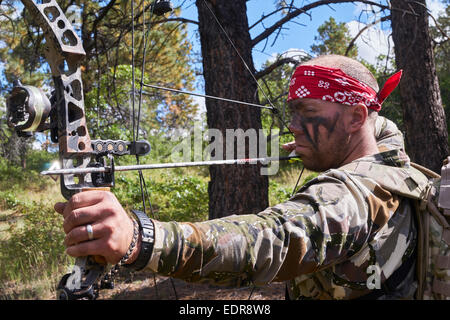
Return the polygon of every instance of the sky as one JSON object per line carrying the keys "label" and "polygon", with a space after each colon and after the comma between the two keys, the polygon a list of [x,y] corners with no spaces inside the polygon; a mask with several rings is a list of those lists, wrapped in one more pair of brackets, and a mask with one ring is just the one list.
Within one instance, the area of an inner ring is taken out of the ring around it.
{"label": "sky", "polygon": [[[261,42],[253,50],[254,63],[257,70],[269,59],[273,59],[278,54],[284,54],[290,56],[295,55],[303,50],[311,54],[311,45],[315,44],[315,38],[318,34],[317,28],[332,16],[337,23],[345,22],[353,38],[366,24],[376,20],[371,13],[368,21],[365,11],[370,8],[362,4],[346,3],[319,7],[310,11],[310,15],[302,14],[295,19],[295,23],[288,23],[275,41],[272,35],[267,43]],[[363,59],[370,63],[374,64],[378,55],[393,54],[393,44],[390,35],[391,31],[389,21],[370,28],[359,37],[356,42],[358,49],[358,58]],[[247,4],[247,14],[250,26],[263,16],[273,11],[275,0],[249,0]],[[197,11],[194,0],[172,0],[174,6],[184,4],[181,16],[197,20]],[[427,6],[436,19],[446,6],[439,0],[427,0]],[[200,43],[195,35],[196,25],[189,24],[189,36],[194,46],[194,52],[200,52]],[[251,29],[251,37],[254,38],[264,30],[264,25]],[[271,26],[276,21],[280,19],[280,15],[264,20],[265,27]],[[194,98],[203,110],[204,102],[202,98]],[[197,90],[201,93],[201,79]],[[303,1],[303,5],[313,2]],[[296,2],[301,5],[301,1]]]}
{"label": "sky", "polygon": [[[364,25],[358,21],[367,22],[366,15],[362,14],[363,10],[368,9],[366,5],[351,3],[345,3],[319,7],[310,11],[310,15],[303,14],[298,17],[294,23],[288,23],[274,44],[272,36],[264,49],[264,43],[258,44],[254,49],[253,54],[254,62],[257,69],[273,55],[294,50],[304,50],[310,53],[310,46],[315,43],[314,38],[318,35],[317,28],[332,16],[338,23],[345,22],[350,32],[351,36],[355,36]],[[388,51],[388,42],[387,38],[390,33],[390,23],[386,22],[381,25],[376,26],[363,33],[362,38],[357,41],[357,45],[360,52],[360,57],[370,62],[374,62],[375,57],[379,54],[386,54]],[[262,15],[267,14],[273,11],[275,0],[251,0],[247,2],[247,13],[250,25],[260,19]],[[193,0],[184,1],[180,0],[173,0],[174,7],[183,2],[187,10],[183,10],[181,16],[197,20],[196,8]],[[439,0],[427,0],[427,5],[431,12],[436,17],[445,9],[445,5]],[[261,24],[258,28],[251,29],[251,36],[254,37],[263,31],[263,27]],[[265,20],[265,26],[269,26],[280,18],[279,15]],[[192,36],[195,31],[196,25],[189,25],[192,39],[196,39]],[[199,43],[194,41],[194,46],[195,50],[199,50]],[[308,2],[304,1],[304,5],[314,1]]]}

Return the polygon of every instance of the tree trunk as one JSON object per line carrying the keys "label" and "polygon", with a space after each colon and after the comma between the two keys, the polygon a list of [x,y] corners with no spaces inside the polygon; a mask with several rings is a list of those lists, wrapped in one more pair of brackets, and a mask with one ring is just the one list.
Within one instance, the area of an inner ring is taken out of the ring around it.
{"label": "tree trunk", "polygon": [[[207,95],[223,97],[258,104],[257,85],[246,68],[224,33],[219,26],[203,0],[197,0],[197,4],[199,19],[199,28],[203,61],[203,73],[205,81],[205,91]],[[261,165],[257,165],[222,165],[210,167],[210,182],[208,187],[209,197],[209,219],[235,214],[243,214],[256,213],[268,207],[268,177],[260,174]],[[232,40],[238,51],[252,71],[254,71],[251,42],[247,17],[246,0],[206,0],[207,4],[214,13]],[[259,109],[234,103],[206,99],[207,121],[209,129],[219,129],[222,133],[224,159],[230,146],[225,146],[226,136],[226,129],[241,129],[245,131],[252,128],[257,130],[261,128],[261,115]],[[234,141],[233,146],[236,157],[237,141]],[[244,150],[248,150],[247,142]]]}
{"label": "tree trunk", "polygon": [[441,98],[438,80],[436,73],[433,51],[429,32],[428,17],[425,0],[392,0],[391,18],[392,26],[392,33],[395,49],[396,63],[398,68],[404,71],[399,87],[404,121],[406,132],[406,150],[412,160],[429,168],[436,172],[440,173],[443,159],[449,154],[446,120]]}

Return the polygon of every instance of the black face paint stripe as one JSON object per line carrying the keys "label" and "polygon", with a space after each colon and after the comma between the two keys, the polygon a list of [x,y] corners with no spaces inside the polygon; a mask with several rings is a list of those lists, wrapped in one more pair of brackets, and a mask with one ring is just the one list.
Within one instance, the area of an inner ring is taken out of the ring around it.
{"label": "black face paint stripe", "polygon": [[[306,137],[313,147],[314,149],[318,150],[318,144],[319,126],[322,125],[328,132],[328,139],[334,131],[336,127],[338,121],[341,115],[338,111],[332,119],[318,116],[314,117],[305,117],[301,119],[300,123]],[[313,133],[314,135],[313,138],[307,128],[307,124],[311,124],[313,128]]]}
{"label": "black face paint stripe", "polygon": [[334,119],[330,119],[330,123],[329,123],[328,127],[326,127],[328,130],[328,138],[330,138],[331,133],[335,130],[337,123],[341,116],[341,113],[337,112],[336,112],[334,116]]}
{"label": "black face paint stripe", "polygon": [[309,122],[305,120],[307,119],[302,119],[301,121],[301,125],[302,129],[305,134],[306,137],[309,142],[313,147],[313,148],[317,150],[317,145],[315,141],[312,138],[309,132],[307,127],[306,126],[307,122],[308,124]]}

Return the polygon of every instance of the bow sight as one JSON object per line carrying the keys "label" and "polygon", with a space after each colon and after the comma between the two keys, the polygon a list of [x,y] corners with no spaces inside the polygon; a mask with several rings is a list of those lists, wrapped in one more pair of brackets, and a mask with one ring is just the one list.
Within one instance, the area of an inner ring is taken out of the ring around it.
{"label": "bow sight", "polygon": [[[70,153],[65,153],[61,157],[64,164],[63,168],[106,167],[109,159],[108,171],[100,173],[69,175],[61,176],[61,184],[63,196],[68,199],[77,192],[91,188],[106,187],[114,187],[114,156],[131,155],[143,156],[149,153],[151,149],[150,144],[144,140],[133,142],[118,140],[91,140],[87,131],[83,131],[83,128],[76,125],[76,121],[69,120],[69,123],[75,123],[64,131],[67,135],[80,138],[78,145],[72,145]],[[7,100],[7,123],[12,128],[22,137],[31,137],[33,132],[51,131],[51,140],[55,143],[61,142],[58,130],[58,106],[54,92],[50,100],[42,90],[33,86],[23,85],[17,80]],[[70,118],[78,119],[76,115],[70,115],[71,110],[67,110]],[[82,159],[81,165],[76,165],[76,161]],[[85,143],[90,143],[87,148]]]}

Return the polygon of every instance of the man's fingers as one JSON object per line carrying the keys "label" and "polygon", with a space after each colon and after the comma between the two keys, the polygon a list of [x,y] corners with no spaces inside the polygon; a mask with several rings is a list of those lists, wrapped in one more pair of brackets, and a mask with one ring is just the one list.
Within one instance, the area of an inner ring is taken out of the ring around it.
{"label": "man's fingers", "polygon": [[105,256],[108,251],[108,246],[107,248],[106,242],[100,239],[96,239],[98,240],[87,241],[71,246],[67,247],[66,252],[69,255],[73,257],[94,256],[100,256],[104,258],[108,263],[115,264],[119,262],[122,256],[109,255]]}
{"label": "man's fingers", "polygon": [[84,207],[88,206],[92,206],[100,202],[106,198],[104,197],[110,197],[111,193],[107,191],[95,190],[90,190],[92,191],[87,191],[78,193],[72,196],[70,200],[68,202],[70,209],[73,210]]}
{"label": "man's fingers", "polygon": [[104,211],[102,206],[93,206],[80,208],[64,214],[65,218],[63,225],[64,231],[67,233],[76,227],[81,226],[98,221],[103,219],[103,215]]}
{"label": "man's fingers", "polygon": [[291,151],[295,149],[295,142],[291,142],[289,143],[283,144],[282,147],[284,150]]}
{"label": "man's fingers", "polygon": [[67,203],[66,203],[59,202],[54,205],[54,210],[60,214],[63,214],[64,210],[65,207]]}
{"label": "man's fingers", "polygon": [[87,256],[92,255],[100,255],[101,252],[105,252],[102,250],[103,246],[103,242],[100,240],[91,240],[93,241],[88,241],[80,243],[67,247],[66,252],[69,255],[73,257]]}
{"label": "man's fingers", "polygon": [[92,206],[105,200],[111,201],[111,199],[115,199],[112,193],[107,191],[93,190],[92,191],[82,192],[76,194],[72,196],[70,200],[66,203],[56,203],[54,208],[58,213],[62,214],[65,219],[72,211],[80,208]]}
{"label": "man's fingers", "polygon": [[[66,236],[64,243],[65,246],[72,246],[78,243],[79,243],[90,240],[91,241],[89,238],[89,234],[87,229],[87,225],[83,225],[72,229]],[[92,224],[93,237],[93,241],[95,239],[98,239],[102,237],[104,233],[102,232],[101,225],[97,224]]]}

